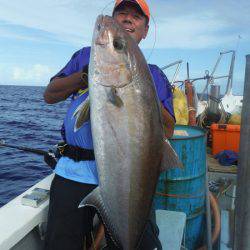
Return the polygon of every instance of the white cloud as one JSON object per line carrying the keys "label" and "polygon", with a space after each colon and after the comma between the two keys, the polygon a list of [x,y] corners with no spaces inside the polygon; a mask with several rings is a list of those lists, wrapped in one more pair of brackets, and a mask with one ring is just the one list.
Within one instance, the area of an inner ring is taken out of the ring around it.
{"label": "white cloud", "polygon": [[[97,9],[90,5],[86,6],[78,0],[72,1],[56,1],[58,0],[50,1],[46,0],[37,2],[35,1],[25,0],[21,2],[17,0],[10,1],[0,0],[0,19],[8,23],[15,25],[20,25],[27,28],[36,29],[53,34],[55,38],[59,39],[59,40],[68,42],[75,45],[79,45],[86,41],[90,41],[91,34],[95,19],[94,13]],[[86,11],[80,11],[80,9],[84,9]]]}
{"label": "white cloud", "polygon": [[[161,21],[161,25],[158,25],[157,38],[157,47],[166,48],[190,48],[195,49],[205,48],[219,45],[232,40],[232,35],[224,35],[223,37],[219,37],[219,31],[228,27],[223,23],[210,21],[210,19],[201,15],[192,15],[194,14],[181,17],[170,17],[165,19]],[[163,37],[162,34],[167,34]]]}
{"label": "white cloud", "polygon": [[[236,45],[236,41],[239,34],[243,36],[245,40],[250,40],[250,34],[248,31],[248,24],[250,21],[250,17],[246,10],[246,9],[250,10],[250,3],[246,0],[236,3],[232,0],[226,0],[217,1],[213,0],[209,1],[175,1],[168,4],[164,0],[159,0],[159,5],[152,5],[153,12],[155,16],[157,28],[157,42],[156,47],[165,48],[182,48],[187,49],[216,48],[221,47],[226,44],[231,47]],[[151,36],[151,45],[153,41],[152,34]]]}
{"label": "white cloud", "polygon": [[52,71],[48,66],[39,64],[35,64],[30,68],[14,67],[12,71],[12,79],[16,82],[24,82],[22,83],[28,82],[26,83],[33,82],[43,82],[47,81],[47,76],[52,74]]}
{"label": "white cloud", "polygon": [[[250,4],[248,0],[224,0],[198,1],[192,0],[186,1],[178,0],[174,1],[158,0],[147,1],[151,7],[151,11],[156,20],[157,36],[156,48],[203,48],[220,46],[224,44],[234,45],[238,35],[242,35],[245,40],[250,40],[248,25],[250,22],[250,16],[248,12],[250,8]],[[60,41],[68,42],[74,45],[79,46],[90,44],[94,24],[96,16],[101,13],[110,14],[112,9],[113,3],[108,0],[95,0],[89,1],[85,0],[45,0],[41,1],[25,0],[21,2],[18,0],[6,1],[8,0],[0,0],[0,18],[5,21],[14,24],[34,29],[39,29],[51,34]],[[148,38],[142,44],[144,48],[152,48],[154,41],[154,25],[151,21],[151,29]]]}

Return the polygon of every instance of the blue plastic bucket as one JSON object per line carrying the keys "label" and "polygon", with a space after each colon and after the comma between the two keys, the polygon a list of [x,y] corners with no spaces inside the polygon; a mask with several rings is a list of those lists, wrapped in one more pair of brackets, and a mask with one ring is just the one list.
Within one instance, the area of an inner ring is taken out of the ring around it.
{"label": "blue plastic bucket", "polygon": [[205,183],[206,161],[206,134],[203,129],[196,127],[177,125],[175,128],[174,136],[169,140],[178,155],[184,166],[184,169],[172,169],[161,174],[158,182],[156,195],[154,201],[155,209],[161,209],[184,212],[187,216],[185,238],[185,246],[189,249],[196,249],[202,242],[204,232],[205,206]]}

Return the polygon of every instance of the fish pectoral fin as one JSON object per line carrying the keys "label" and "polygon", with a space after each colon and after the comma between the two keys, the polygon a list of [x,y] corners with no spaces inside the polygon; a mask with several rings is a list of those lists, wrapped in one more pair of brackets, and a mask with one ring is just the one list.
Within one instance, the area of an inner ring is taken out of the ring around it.
{"label": "fish pectoral fin", "polygon": [[120,245],[116,231],[109,216],[109,214],[105,206],[103,199],[101,195],[100,189],[101,188],[97,187],[88,195],[82,200],[79,206],[79,208],[86,207],[94,207],[96,210],[98,215],[110,237],[116,246],[119,247]]}
{"label": "fish pectoral fin", "polygon": [[121,98],[117,95],[116,89],[115,87],[111,87],[110,91],[108,93],[108,98],[111,103],[117,107],[121,108],[119,107],[123,106],[123,102]]}
{"label": "fish pectoral fin", "polygon": [[172,147],[167,139],[165,141],[164,139],[163,154],[161,164],[161,172],[163,172],[169,169],[174,168],[183,168],[183,165],[178,156]]}
{"label": "fish pectoral fin", "polygon": [[75,111],[73,115],[73,117],[76,117],[76,119],[74,127],[74,132],[77,132],[81,127],[84,123],[90,119],[90,102],[88,96],[85,101],[79,105],[79,106]]}

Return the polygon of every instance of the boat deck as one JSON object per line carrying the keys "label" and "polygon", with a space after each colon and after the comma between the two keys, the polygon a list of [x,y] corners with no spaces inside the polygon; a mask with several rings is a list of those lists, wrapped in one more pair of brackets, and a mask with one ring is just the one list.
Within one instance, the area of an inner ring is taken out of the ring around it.
{"label": "boat deck", "polygon": [[212,156],[214,155],[208,154],[207,155],[207,161],[209,173],[210,172],[226,173],[231,174],[237,174],[237,166],[235,165],[228,166],[224,166],[220,165],[218,161]]}

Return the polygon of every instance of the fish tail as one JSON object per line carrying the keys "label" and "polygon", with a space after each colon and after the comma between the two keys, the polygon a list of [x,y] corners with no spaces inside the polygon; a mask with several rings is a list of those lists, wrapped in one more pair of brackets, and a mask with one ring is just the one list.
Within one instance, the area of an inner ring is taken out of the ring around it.
{"label": "fish tail", "polygon": [[109,214],[105,206],[103,199],[101,195],[100,189],[101,188],[97,187],[87,196],[82,200],[79,206],[79,208],[86,207],[94,207],[96,210],[100,220],[101,220],[110,238],[118,248],[118,249],[122,249],[120,244],[118,238],[115,228],[111,221],[111,220],[108,215]]}

